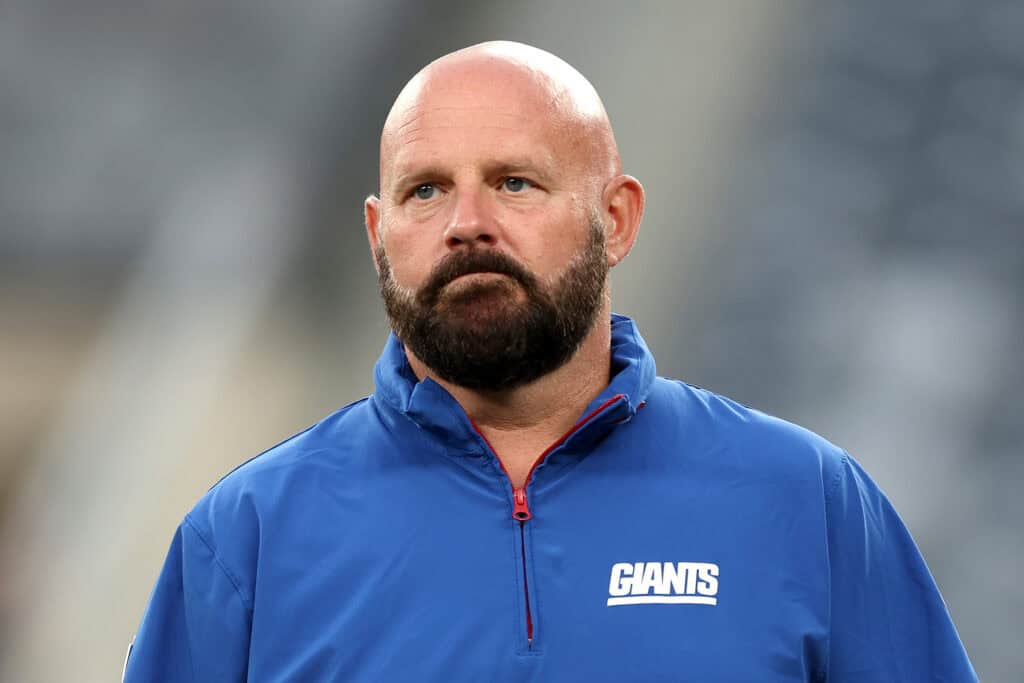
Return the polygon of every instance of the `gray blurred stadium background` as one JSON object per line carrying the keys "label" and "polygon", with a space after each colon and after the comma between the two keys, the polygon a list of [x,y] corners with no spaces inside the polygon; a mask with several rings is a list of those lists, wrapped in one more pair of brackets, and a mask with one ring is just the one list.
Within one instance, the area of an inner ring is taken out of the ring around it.
{"label": "gray blurred stadium background", "polygon": [[376,188],[377,134],[394,94],[420,65],[454,48],[494,37],[527,41],[565,57],[592,80],[606,101],[627,167],[648,189],[649,205],[638,246],[614,275],[615,310],[637,317],[662,371],[815,429],[855,454],[894,500],[927,558],[983,681],[1017,681],[1023,668],[1022,504],[1024,277],[1024,3],[999,0],[744,2],[409,2],[405,0],[178,0],[166,3],[113,0],[7,0],[0,13],[0,681],[114,681],[177,522],[208,486],[235,465],[371,389],[371,367],[387,332],[361,221],[361,199]]}

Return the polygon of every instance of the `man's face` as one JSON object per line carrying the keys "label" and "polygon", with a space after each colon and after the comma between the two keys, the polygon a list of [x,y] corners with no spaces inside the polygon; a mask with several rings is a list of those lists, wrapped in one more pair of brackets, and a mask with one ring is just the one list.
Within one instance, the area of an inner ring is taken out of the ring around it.
{"label": "man's face", "polygon": [[477,390],[502,390],[525,384],[562,365],[577,349],[602,309],[608,265],[598,204],[599,184],[564,118],[553,114],[550,104],[528,81],[475,78],[469,73],[466,78],[426,84],[410,106],[397,114],[382,150],[380,217],[376,234],[371,230],[386,309],[396,333],[416,356],[443,379]]}

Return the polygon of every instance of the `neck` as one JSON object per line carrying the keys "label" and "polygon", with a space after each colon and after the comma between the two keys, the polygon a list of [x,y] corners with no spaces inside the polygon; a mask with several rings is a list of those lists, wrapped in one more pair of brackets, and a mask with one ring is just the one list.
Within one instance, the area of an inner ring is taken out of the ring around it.
{"label": "neck", "polygon": [[456,385],[439,378],[407,348],[406,353],[412,369],[420,381],[428,376],[442,386],[456,399],[482,434],[494,447],[515,485],[522,485],[522,480],[538,455],[575,425],[586,407],[610,382],[610,310],[603,310],[580,347],[562,367],[526,385],[500,392],[481,392]]}

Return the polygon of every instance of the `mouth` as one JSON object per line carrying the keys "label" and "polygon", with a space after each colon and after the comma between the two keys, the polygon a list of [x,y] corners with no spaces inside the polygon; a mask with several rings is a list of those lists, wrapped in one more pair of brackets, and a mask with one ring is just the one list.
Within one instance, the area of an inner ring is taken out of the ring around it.
{"label": "mouth", "polygon": [[468,285],[476,283],[481,283],[492,282],[509,277],[505,274],[487,271],[488,272],[475,272],[462,275],[455,278],[448,283],[450,285],[457,282],[461,285]]}
{"label": "mouth", "polygon": [[488,303],[521,298],[517,295],[518,285],[516,279],[502,273],[486,271],[469,273],[459,276],[448,282],[442,289],[440,293],[440,300],[452,305],[463,305],[480,306]]}

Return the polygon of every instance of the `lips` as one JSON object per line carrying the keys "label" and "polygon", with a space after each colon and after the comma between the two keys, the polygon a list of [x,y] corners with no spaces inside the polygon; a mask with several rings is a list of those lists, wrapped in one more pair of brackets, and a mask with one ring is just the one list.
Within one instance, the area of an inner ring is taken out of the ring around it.
{"label": "lips", "polygon": [[441,296],[450,301],[460,301],[467,302],[475,300],[481,296],[490,296],[498,293],[511,294],[510,289],[514,283],[514,279],[502,273],[486,272],[475,272],[459,276],[455,278],[442,288]]}
{"label": "lips", "polygon": [[487,281],[496,278],[505,278],[509,277],[507,274],[490,271],[481,271],[460,275],[451,280],[448,284],[460,281],[473,280]]}

